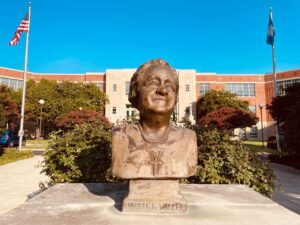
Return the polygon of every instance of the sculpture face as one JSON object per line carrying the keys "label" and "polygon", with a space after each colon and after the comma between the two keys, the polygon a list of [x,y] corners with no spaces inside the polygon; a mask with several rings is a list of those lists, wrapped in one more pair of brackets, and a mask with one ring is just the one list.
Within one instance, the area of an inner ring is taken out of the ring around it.
{"label": "sculpture face", "polygon": [[140,101],[139,109],[141,113],[169,114],[171,114],[173,110],[176,103],[176,84],[172,72],[169,68],[161,66],[154,66],[147,69],[144,76],[141,81],[140,86],[139,103]]}

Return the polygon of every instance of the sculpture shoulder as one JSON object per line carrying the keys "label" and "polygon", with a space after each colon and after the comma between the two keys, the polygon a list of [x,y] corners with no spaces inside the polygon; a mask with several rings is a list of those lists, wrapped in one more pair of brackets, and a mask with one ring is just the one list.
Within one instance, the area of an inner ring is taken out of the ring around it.
{"label": "sculpture shoulder", "polygon": [[113,136],[128,136],[128,135],[130,136],[135,134],[135,133],[139,132],[138,126],[134,124],[126,124],[128,125],[123,125],[115,127],[112,130]]}
{"label": "sculpture shoulder", "polygon": [[174,126],[171,126],[171,132],[173,133],[174,137],[179,138],[183,138],[194,139],[196,138],[196,134],[195,131],[192,130],[187,128]]}

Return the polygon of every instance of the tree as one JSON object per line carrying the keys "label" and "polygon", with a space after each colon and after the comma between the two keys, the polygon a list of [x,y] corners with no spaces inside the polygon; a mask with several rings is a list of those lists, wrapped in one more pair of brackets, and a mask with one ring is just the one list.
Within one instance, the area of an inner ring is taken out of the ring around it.
{"label": "tree", "polygon": [[276,96],[272,101],[270,105],[267,105],[267,108],[273,119],[279,122],[285,122],[288,116],[294,109],[296,104],[300,99],[300,83],[295,83],[285,89],[285,95],[283,96]]}
{"label": "tree", "polygon": [[9,125],[9,129],[14,130],[18,127],[19,121],[20,112],[19,108],[15,99],[18,96],[17,93],[14,93],[14,90],[4,85],[0,85],[0,117],[1,121],[0,124],[0,128],[1,130],[5,129],[7,123]]}
{"label": "tree", "polygon": [[283,154],[280,158],[276,157],[272,157],[273,161],[281,163],[300,168],[300,128],[299,130],[300,124],[299,116],[300,114],[300,83],[296,83],[286,88],[284,96],[277,96],[272,100],[271,104],[267,106],[267,108],[274,119],[278,121],[282,125],[280,129],[285,131],[284,138],[281,134],[280,137],[281,137],[280,141],[283,142],[284,149]]}
{"label": "tree", "polygon": [[285,90],[285,96],[277,96],[272,100],[271,104],[267,106],[267,108],[274,119],[280,123],[284,123],[283,127],[286,132],[286,139],[287,151],[291,153],[300,152],[298,146],[300,146],[298,142],[299,142],[300,133],[299,128],[299,124],[300,102],[300,83],[296,83],[287,87]]}
{"label": "tree", "polygon": [[54,121],[54,123],[56,127],[65,131],[67,130],[74,129],[75,125],[90,124],[97,123],[95,122],[100,121],[105,127],[109,128],[111,125],[107,118],[100,113],[94,110],[80,110],[76,111],[73,111],[59,115]]}
{"label": "tree", "polygon": [[214,111],[209,113],[204,116],[199,120],[199,124],[202,126],[208,126],[219,129],[220,130],[231,130],[236,128],[240,128],[251,127],[251,126],[256,124],[258,119],[257,118],[253,113],[228,107],[222,107]]}
{"label": "tree", "polygon": [[92,84],[75,83],[67,82],[57,83],[56,81],[52,81],[43,79],[38,83],[34,82],[36,81],[31,80],[27,82],[26,109],[26,120],[32,122],[37,130],[39,126],[39,122],[41,113],[40,108],[40,104],[37,102],[41,99],[45,100],[45,104],[43,106],[42,117],[44,126],[44,130],[48,131],[52,131],[56,128],[54,122],[55,118],[61,114],[68,113],[72,111],[77,110],[81,107],[81,108],[94,110],[98,112],[104,112],[105,104],[107,100],[106,96],[96,85]]}
{"label": "tree", "polygon": [[197,112],[197,116],[198,120],[207,114],[216,110],[222,107],[228,107],[239,110],[245,111],[249,111],[249,103],[246,101],[239,100],[235,94],[228,91],[218,90],[209,90],[204,96],[199,98],[196,105]]}
{"label": "tree", "polygon": [[[287,115],[285,124],[286,136],[286,142],[287,148],[286,150],[289,154],[298,156],[297,157],[299,161],[300,160],[300,122],[299,118],[300,112],[300,100],[298,100],[293,108],[293,110]],[[298,160],[298,165],[300,165],[300,164]]]}
{"label": "tree", "polygon": [[2,104],[0,104],[0,135],[2,135],[4,133],[6,125],[6,118],[4,108]]}
{"label": "tree", "polygon": [[211,126],[223,130],[228,130],[236,128],[241,128],[251,126],[257,123],[257,119],[253,113],[249,109],[249,104],[247,101],[243,101],[237,98],[236,94],[227,91],[209,90],[203,97],[199,98],[196,105],[197,113],[197,121],[200,125],[205,126]]}
{"label": "tree", "polygon": [[[60,99],[60,97],[56,90],[57,86],[58,85],[56,81],[52,81],[43,79],[38,83],[33,80],[27,81],[26,97],[25,112],[25,120],[33,125],[36,136],[39,134],[39,125],[41,116],[44,123],[51,129],[54,127],[53,122],[57,115],[59,115],[63,109],[63,107],[60,109],[58,106]],[[43,106],[42,115],[41,114],[41,106],[39,103],[40,98],[46,102]]]}

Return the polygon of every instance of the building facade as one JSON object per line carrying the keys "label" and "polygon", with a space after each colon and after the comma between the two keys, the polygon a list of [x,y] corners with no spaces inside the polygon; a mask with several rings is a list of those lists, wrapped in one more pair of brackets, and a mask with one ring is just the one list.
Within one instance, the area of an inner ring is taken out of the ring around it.
{"label": "building facade", "polygon": [[[178,101],[175,112],[175,114],[178,122],[187,119],[194,123],[196,118],[196,102],[198,98],[202,96],[210,89],[221,90],[227,90],[236,93],[241,100],[245,100],[249,102],[249,108],[260,119],[256,126],[242,130],[235,130],[236,134],[244,133],[247,139],[261,139],[262,129],[261,123],[264,129],[265,138],[275,134],[275,124],[265,106],[270,103],[274,95],[274,83],[272,74],[227,74],[205,73],[199,73],[195,70],[179,69],[177,71],[179,79],[179,88]],[[105,112],[106,117],[113,123],[118,123],[138,112],[131,105],[128,100],[129,87],[131,78],[136,69],[108,69],[103,73],[66,74],[28,73],[28,79],[32,79],[36,81],[43,79],[55,80],[60,82],[65,81],[89,83],[95,83],[103,92],[107,94],[109,101],[106,105]],[[0,67],[0,83],[16,89],[23,87],[23,71]],[[277,73],[277,87],[279,95],[284,95],[284,88],[292,84],[300,81],[300,69]],[[261,112],[259,104],[264,106]]]}

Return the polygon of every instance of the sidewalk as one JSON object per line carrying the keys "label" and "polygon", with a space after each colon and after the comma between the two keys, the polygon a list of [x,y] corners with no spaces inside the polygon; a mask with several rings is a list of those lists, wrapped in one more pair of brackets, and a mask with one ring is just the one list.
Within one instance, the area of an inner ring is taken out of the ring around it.
{"label": "sidewalk", "polygon": [[276,175],[278,176],[278,179],[275,183],[276,186],[275,193],[273,200],[279,204],[296,213],[300,214],[300,170],[297,170],[291,167],[286,166],[279,164],[271,163],[271,167]]}
{"label": "sidewalk", "polygon": [[47,181],[48,179],[44,174],[40,174],[41,168],[37,166],[39,162],[44,159],[40,156],[34,156],[33,158],[22,160],[12,163],[7,164],[0,167],[0,183],[1,181],[0,190],[0,215],[4,214],[14,208],[23,203],[27,200],[29,196],[40,190],[39,187],[39,183]]}

